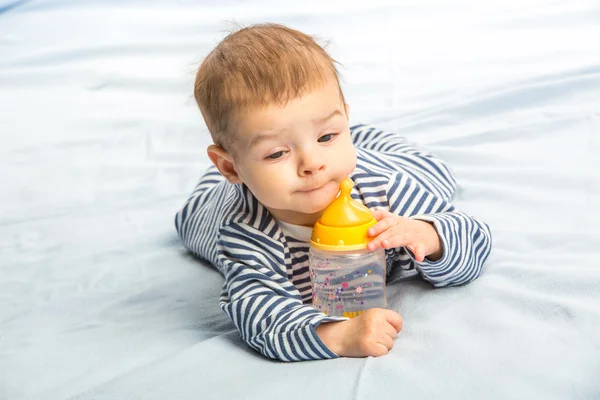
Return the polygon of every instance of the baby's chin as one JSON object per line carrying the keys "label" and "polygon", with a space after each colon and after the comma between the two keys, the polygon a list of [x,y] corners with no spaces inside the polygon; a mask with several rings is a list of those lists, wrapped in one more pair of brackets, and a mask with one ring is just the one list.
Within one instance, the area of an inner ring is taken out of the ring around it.
{"label": "baby's chin", "polygon": [[301,209],[297,209],[296,211],[303,214],[308,215],[316,215],[320,217],[320,216],[324,211],[328,204],[324,205],[326,206],[316,205],[312,205],[309,207],[302,207]]}
{"label": "baby's chin", "polygon": [[296,208],[298,212],[311,215],[316,214],[321,214],[333,201],[336,197],[335,194],[334,196],[314,196],[310,198],[310,201],[303,202]]}

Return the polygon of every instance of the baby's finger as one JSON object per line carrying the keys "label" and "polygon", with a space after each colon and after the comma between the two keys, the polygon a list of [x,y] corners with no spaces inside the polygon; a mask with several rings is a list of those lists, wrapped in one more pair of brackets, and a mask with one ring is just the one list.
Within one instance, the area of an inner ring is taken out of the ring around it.
{"label": "baby's finger", "polygon": [[392,349],[394,342],[394,338],[386,334],[382,334],[377,340],[378,343],[382,344],[386,347],[388,351],[391,349]]}
{"label": "baby's finger", "polygon": [[394,311],[390,310],[386,310],[386,314],[385,317],[388,323],[392,325],[398,334],[402,329],[403,325],[403,321],[401,315]]}
{"label": "baby's finger", "polygon": [[411,234],[407,232],[398,233],[390,229],[377,237],[376,239],[380,238],[382,247],[387,249],[390,248],[405,246],[411,241]]}
{"label": "baby's finger", "polygon": [[420,253],[415,253],[415,260],[420,263],[424,261],[424,256]]}
{"label": "baby's finger", "polygon": [[379,221],[386,218],[393,217],[397,217],[399,216],[390,212],[384,208],[375,208],[371,211],[374,217],[377,221]]}
{"label": "baby's finger", "polygon": [[385,328],[384,330],[385,334],[389,336],[393,340],[397,336],[398,332],[396,329],[396,327],[390,323],[387,323]]}
{"label": "baby's finger", "polygon": [[386,218],[388,219],[383,219],[381,220],[371,227],[369,229],[367,233],[369,237],[374,237],[385,231],[394,225],[394,221],[392,219]]}
{"label": "baby's finger", "polygon": [[373,354],[367,354],[372,356],[377,357],[383,356],[388,354],[390,349],[385,344],[378,342],[375,346]]}
{"label": "baby's finger", "polygon": [[405,247],[412,252],[417,262],[422,262],[425,258],[425,254],[421,246],[415,245],[409,245]]}
{"label": "baby's finger", "polygon": [[380,213],[382,216],[382,218],[392,217],[396,217],[399,216],[391,212],[384,208],[377,208],[377,209]]}
{"label": "baby's finger", "polygon": [[367,250],[370,251],[374,251],[382,247],[381,242],[382,241],[378,240],[373,239],[367,243]]}
{"label": "baby's finger", "polygon": [[415,258],[417,262],[423,262],[425,258],[424,253],[419,249],[418,249],[413,253],[415,254]]}
{"label": "baby's finger", "polygon": [[373,217],[378,221],[379,221],[384,218],[383,215],[382,209],[378,208],[372,210]]}
{"label": "baby's finger", "polygon": [[369,251],[373,251],[381,247],[386,249],[387,242],[393,233],[391,230],[386,230],[378,235],[374,238],[367,244],[367,248]]}
{"label": "baby's finger", "polygon": [[413,253],[414,257],[417,262],[423,262],[423,261],[425,257],[422,248],[418,246],[412,245],[408,245],[407,248],[408,249]]}

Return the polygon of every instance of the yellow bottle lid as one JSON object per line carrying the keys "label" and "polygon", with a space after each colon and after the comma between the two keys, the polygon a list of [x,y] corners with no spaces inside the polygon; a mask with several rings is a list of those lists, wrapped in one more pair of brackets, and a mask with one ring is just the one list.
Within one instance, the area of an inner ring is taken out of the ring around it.
{"label": "yellow bottle lid", "polygon": [[370,240],[367,234],[368,229],[377,222],[368,208],[359,202],[353,199],[350,194],[353,186],[352,179],[346,178],[340,185],[341,194],[325,209],[322,215],[313,228],[311,239],[311,245],[318,249],[330,251],[348,251],[365,249],[367,244]]}

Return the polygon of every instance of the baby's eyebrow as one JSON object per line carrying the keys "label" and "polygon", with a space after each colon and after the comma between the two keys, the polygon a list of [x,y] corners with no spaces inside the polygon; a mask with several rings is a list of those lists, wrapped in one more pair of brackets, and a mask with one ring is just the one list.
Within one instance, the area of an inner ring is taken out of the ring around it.
{"label": "baby's eyebrow", "polygon": [[248,148],[252,148],[256,146],[262,142],[277,137],[279,132],[275,131],[274,132],[266,133],[257,133],[251,140]]}
{"label": "baby's eyebrow", "polygon": [[313,119],[312,121],[313,125],[321,125],[323,124],[335,116],[339,115],[341,116],[343,115],[340,109],[338,108],[326,116],[321,118]]}
{"label": "baby's eyebrow", "polygon": [[[260,144],[261,142],[272,139],[278,136],[284,129],[266,132],[262,132],[258,133],[251,139],[249,144],[249,148],[252,148]],[[322,125],[329,120],[336,116],[344,116],[339,108],[333,111],[327,115],[323,117],[318,118],[311,120],[314,126]]]}

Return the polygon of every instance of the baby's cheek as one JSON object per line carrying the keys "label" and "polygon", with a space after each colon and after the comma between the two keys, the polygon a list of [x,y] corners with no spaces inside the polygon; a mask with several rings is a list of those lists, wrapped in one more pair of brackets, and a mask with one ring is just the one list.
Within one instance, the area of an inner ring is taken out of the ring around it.
{"label": "baby's cheek", "polygon": [[343,167],[343,175],[348,176],[353,172],[356,167],[357,159],[356,150],[350,139],[344,149],[344,150],[338,153],[338,159],[336,164]]}

